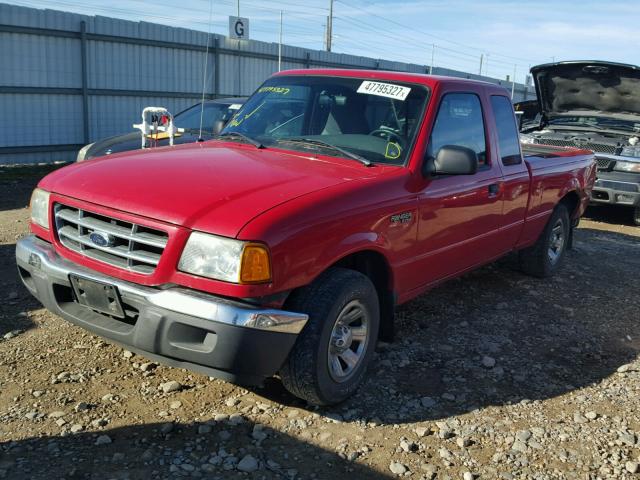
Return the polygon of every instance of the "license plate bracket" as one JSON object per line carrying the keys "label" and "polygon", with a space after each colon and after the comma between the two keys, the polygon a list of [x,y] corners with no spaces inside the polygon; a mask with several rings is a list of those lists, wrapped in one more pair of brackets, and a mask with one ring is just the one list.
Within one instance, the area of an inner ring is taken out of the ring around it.
{"label": "license plate bracket", "polygon": [[124,318],[125,316],[117,286],[93,280],[72,274],[69,277],[75,296],[75,300],[80,304],[99,312],[120,318]]}

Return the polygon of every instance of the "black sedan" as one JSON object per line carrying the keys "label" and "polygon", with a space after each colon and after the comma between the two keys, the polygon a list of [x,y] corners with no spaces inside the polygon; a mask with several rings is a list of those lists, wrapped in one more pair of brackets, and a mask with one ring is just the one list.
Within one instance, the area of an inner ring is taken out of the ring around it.
{"label": "black sedan", "polygon": [[[141,149],[141,131],[136,131],[131,133],[105,138],[85,146],[78,153],[77,158],[78,162],[101,156],[127,151]],[[246,101],[245,97],[239,98],[224,98],[206,101],[204,103],[202,134],[202,138],[206,140],[212,138],[216,123],[229,121],[233,115],[242,105]],[[199,103],[175,115],[173,119],[175,125],[181,132],[174,137],[174,144],[191,143],[196,142],[200,135],[200,121],[203,104]],[[155,146],[169,146],[169,139],[164,137],[154,142]]]}

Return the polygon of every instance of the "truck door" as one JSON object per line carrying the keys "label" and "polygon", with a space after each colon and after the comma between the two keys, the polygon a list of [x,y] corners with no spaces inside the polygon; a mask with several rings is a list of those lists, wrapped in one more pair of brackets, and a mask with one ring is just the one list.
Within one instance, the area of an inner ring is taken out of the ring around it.
{"label": "truck door", "polygon": [[443,94],[431,133],[426,154],[435,158],[440,148],[446,145],[463,146],[475,150],[479,159],[479,170],[473,175],[436,176],[426,179],[425,184],[419,195],[419,220],[416,259],[416,270],[422,278],[422,286],[430,284],[496,258],[504,253],[504,242],[499,241],[503,206],[502,173],[493,153],[491,132],[487,128],[483,91],[473,92],[452,92]]}

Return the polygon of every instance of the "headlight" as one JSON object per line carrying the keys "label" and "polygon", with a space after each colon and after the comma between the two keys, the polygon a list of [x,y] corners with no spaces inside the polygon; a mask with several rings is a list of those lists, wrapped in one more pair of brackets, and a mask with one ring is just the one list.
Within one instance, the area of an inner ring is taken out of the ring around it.
{"label": "headlight", "polygon": [[615,171],[629,172],[640,173],[640,161],[637,162],[616,161],[614,168]]}
{"label": "headlight", "polygon": [[520,134],[520,142],[523,144],[533,144],[535,141],[535,137],[531,136],[533,135],[525,134]]}
{"label": "headlight", "polygon": [[635,157],[640,157],[640,145],[635,145],[637,146],[626,146],[622,148],[621,154],[622,156]]}
{"label": "headlight", "polygon": [[95,144],[93,143],[92,143],[85,146],[79,150],[76,161],[79,162],[84,161],[86,157],[88,150]]}
{"label": "headlight", "polygon": [[49,192],[36,188],[32,193],[30,205],[31,209],[31,220],[35,223],[46,229],[49,229]]}
{"label": "headlight", "polygon": [[234,283],[264,283],[271,280],[270,256],[266,246],[260,244],[247,242],[198,232],[192,232],[183,251],[178,266],[179,270],[201,276]]}

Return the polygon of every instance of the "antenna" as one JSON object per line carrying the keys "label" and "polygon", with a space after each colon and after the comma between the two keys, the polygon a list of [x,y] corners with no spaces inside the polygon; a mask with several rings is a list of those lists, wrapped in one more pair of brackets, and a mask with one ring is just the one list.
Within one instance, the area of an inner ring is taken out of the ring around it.
{"label": "antenna", "polygon": [[[199,131],[198,142],[203,142],[202,136],[204,109],[205,94],[206,86],[207,71],[209,55],[209,49],[211,33],[212,18],[213,6],[213,0],[210,0],[209,18],[207,40],[206,48],[205,53],[205,61],[203,77],[202,93],[201,106],[200,118]],[[219,67],[216,64],[215,68]]]}

